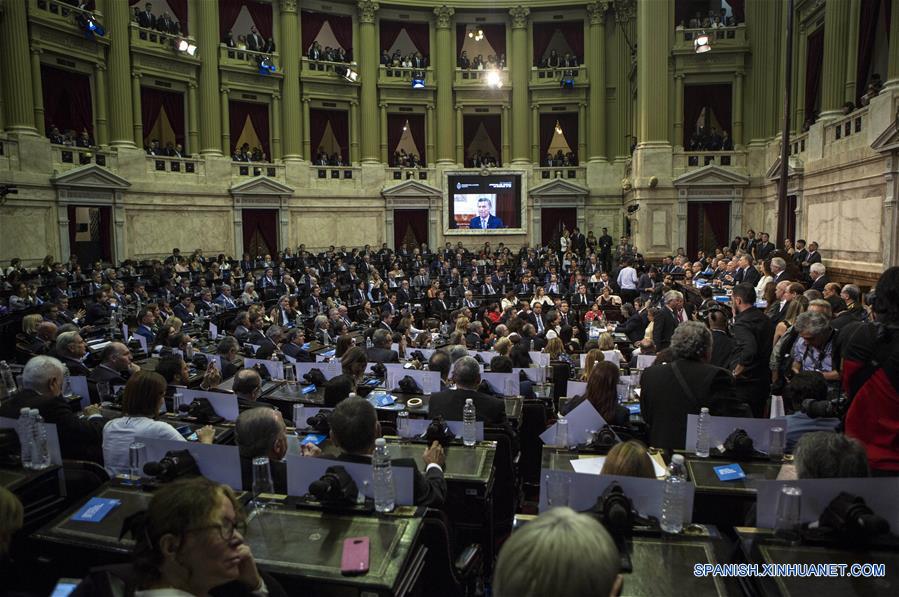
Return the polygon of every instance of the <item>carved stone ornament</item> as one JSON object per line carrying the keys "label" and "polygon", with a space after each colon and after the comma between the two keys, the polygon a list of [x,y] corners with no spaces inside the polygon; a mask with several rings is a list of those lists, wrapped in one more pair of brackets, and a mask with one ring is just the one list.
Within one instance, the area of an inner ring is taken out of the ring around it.
{"label": "carved stone ornament", "polygon": [[375,21],[375,15],[379,8],[379,4],[371,0],[360,0],[357,4],[359,11],[359,19],[360,23],[368,23],[373,24]]}
{"label": "carved stone ornament", "polygon": [[593,2],[586,5],[586,9],[589,19],[591,25],[603,24],[605,15],[612,3],[611,0],[598,0],[600,1]]}
{"label": "carved stone ornament", "polygon": [[282,12],[296,12],[298,3],[297,0],[281,0],[280,5]]}
{"label": "carved stone ornament", "polygon": [[452,23],[452,18],[454,15],[454,8],[444,5],[434,9],[434,13],[436,16],[436,28],[450,28]]}
{"label": "carved stone ornament", "polygon": [[527,18],[530,12],[529,8],[525,7],[519,5],[510,9],[509,12],[512,20],[511,24],[513,29],[520,28],[527,28]]}

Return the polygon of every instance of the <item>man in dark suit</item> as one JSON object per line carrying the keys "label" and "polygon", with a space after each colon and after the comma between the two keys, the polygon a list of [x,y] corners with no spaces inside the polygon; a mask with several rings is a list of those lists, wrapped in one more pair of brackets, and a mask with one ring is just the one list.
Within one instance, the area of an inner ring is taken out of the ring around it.
{"label": "man in dark suit", "polygon": [[772,345],[775,324],[759,309],[754,306],[756,299],[755,288],[746,284],[739,284],[733,288],[732,298],[735,315],[733,330],[735,344],[732,359],[737,397],[750,406],[755,417],[761,417],[770,391],[771,373],[769,367],[769,361]]}
{"label": "man in dark suit", "polygon": [[46,423],[56,424],[63,459],[79,459],[102,463],[102,430],[105,423],[98,406],[91,405],[83,409],[84,418],[79,417],[62,398],[62,393],[66,371],[65,366],[55,358],[44,356],[37,356],[28,361],[23,372],[23,388],[2,403],[0,407],[0,417],[17,419],[22,408],[36,408]]}
{"label": "man in dark suit", "polygon": [[820,263],[816,263],[809,268],[809,274],[812,280],[811,288],[823,293],[826,285],[830,282],[826,275],[826,267]]}
{"label": "man in dark suit", "polygon": [[125,344],[118,342],[112,342],[103,349],[101,356],[101,363],[92,372],[87,381],[95,388],[97,383],[108,382],[111,391],[113,386],[124,385],[131,374],[141,369],[132,362],[132,355],[130,350]]}
{"label": "man in dark suit", "polygon": [[366,349],[367,362],[390,363],[399,363],[399,358],[398,353],[390,347],[392,339],[392,334],[385,329],[378,328],[372,335],[372,348]]}
{"label": "man in dark suit", "polygon": [[797,239],[795,246],[795,251],[793,255],[793,259],[795,263],[801,267],[806,260],[808,255],[808,250],[806,247],[806,241],[803,239]]}
{"label": "man in dark suit", "polygon": [[455,362],[452,377],[457,389],[432,394],[429,404],[429,415],[432,419],[441,416],[450,421],[463,421],[463,408],[468,398],[472,399],[475,409],[477,420],[482,421],[488,425],[501,425],[506,423],[506,416],[504,403],[501,399],[483,394],[477,391],[481,378],[479,364],[473,357],[465,356]]}
{"label": "man in dark suit", "polygon": [[286,332],[285,341],[281,348],[282,353],[290,357],[299,362],[314,362],[314,356],[302,348],[302,345],[305,344],[305,331],[301,328],[294,328]]}
{"label": "man in dark suit", "polygon": [[139,13],[138,14],[138,23],[140,27],[147,28],[154,28],[156,23],[156,18],[152,12],[152,4],[148,2],[145,5],[145,10]]}
{"label": "man in dark suit", "polygon": [[[286,425],[279,410],[267,408],[250,408],[240,413],[235,426],[235,440],[239,450],[243,488],[251,491],[253,480],[253,469],[252,462],[254,458],[268,457],[273,490],[277,493],[287,493],[287,475],[285,458],[287,451]],[[316,456],[322,452],[319,448],[311,444],[303,444],[300,452],[304,456]]]}
{"label": "man in dark suit", "polygon": [[533,305],[528,321],[533,325],[537,334],[541,334],[545,332],[547,325],[543,312],[543,302],[538,302]]}
{"label": "man in dark suit", "polygon": [[649,428],[649,445],[666,450],[694,448],[685,444],[688,414],[699,414],[701,407],[708,407],[713,415],[725,415],[734,416],[746,413],[735,399],[732,375],[728,370],[708,364],[712,351],[712,333],[700,322],[688,322],[678,327],[671,340],[670,351],[674,359],[669,363],[654,365],[644,370],[641,379],[641,413]]}
{"label": "man in dark suit", "polygon": [[758,283],[761,278],[761,274],[759,272],[753,265],[753,258],[747,254],[744,254],[739,261],[741,275],[735,276],[735,281],[750,284],[754,288]]}
{"label": "man in dark suit", "polygon": [[[374,406],[362,398],[343,399],[335,408],[329,418],[331,430],[330,437],[332,442],[341,452],[337,459],[347,462],[370,463],[376,440],[382,434]],[[439,508],[445,503],[447,489],[443,471],[445,460],[444,451],[437,441],[423,451],[422,458],[425,465],[425,474],[421,473],[412,459],[392,459],[392,467],[411,467],[413,472],[413,497],[415,505]]]}
{"label": "man in dark suit", "polygon": [[448,310],[445,300],[445,290],[440,290],[436,298],[432,299],[430,306],[430,315],[440,321],[446,321]]}
{"label": "man in dark suit", "polygon": [[717,309],[712,309],[708,315],[708,325],[712,332],[713,342],[710,363],[716,367],[729,368],[734,342],[728,331],[728,318],[724,311]]}
{"label": "man in dark suit", "polygon": [[478,199],[477,204],[477,209],[478,215],[471,219],[469,225],[469,229],[496,229],[505,227],[502,221],[499,217],[489,214],[492,207],[492,202],[489,198],[483,197]]}
{"label": "man in dark suit", "polygon": [[90,370],[83,364],[82,359],[86,353],[86,344],[78,331],[69,331],[61,334],[57,337],[54,354],[67,369],[70,376],[90,376]]}
{"label": "man in dark suit", "polygon": [[653,343],[658,350],[662,350],[668,347],[675,330],[679,323],[679,318],[677,315],[683,307],[683,295],[678,291],[671,290],[665,293],[664,298],[665,305],[659,309],[657,314],[654,319],[653,328]]}
{"label": "man in dark suit", "polygon": [[769,234],[763,232],[761,235],[761,240],[755,245],[755,258],[758,260],[763,260],[767,259],[768,255],[775,250],[775,245],[769,241]]}
{"label": "man in dark suit", "polygon": [[775,284],[775,285],[783,281],[787,281],[791,279],[790,276],[786,270],[786,261],[780,257],[773,257],[770,262],[770,268],[772,275],[772,280]]}
{"label": "man in dark suit", "polygon": [[236,394],[238,405],[240,412],[256,408],[271,408],[270,404],[257,402],[261,394],[262,382],[261,377],[257,371],[253,369],[239,369],[235,375],[232,386],[232,390]]}
{"label": "man in dark suit", "polygon": [[251,51],[262,51],[265,45],[265,41],[258,32],[255,26],[251,26],[250,33],[246,36],[247,49]]}
{"label": "man in dark suit", "polygon": [[820,254],[818,251],[818,245],[815,241],[808,244],[808,252],[802,264],[803,268],[807,269],[813,264],[823,262]]}

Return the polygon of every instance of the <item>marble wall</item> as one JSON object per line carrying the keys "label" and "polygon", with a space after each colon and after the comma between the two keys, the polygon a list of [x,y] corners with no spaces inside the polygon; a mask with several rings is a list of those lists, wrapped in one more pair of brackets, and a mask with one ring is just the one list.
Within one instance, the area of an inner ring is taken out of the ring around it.
{"label": "marble wall", "polygon": [[161,209],[148,206],[144,207],[133,206],[125,209],[125,239],[126,257],[141,259],[171,254],[172,248],[177,247],[187,254],[200,247],[207,255],[221,253],[230,254],[234,252],[234,237],[233,215],[230,210],[188,209]]}
{"label": "marble wall", "polygon": [[38,263],[48,254],[56,256],[59,252],[58,226],[55,207],[48,205],[40,205],[28,206],[12,203],[0,208],[0,263],[5,267],[10,259],[18,257],[27,263]]}

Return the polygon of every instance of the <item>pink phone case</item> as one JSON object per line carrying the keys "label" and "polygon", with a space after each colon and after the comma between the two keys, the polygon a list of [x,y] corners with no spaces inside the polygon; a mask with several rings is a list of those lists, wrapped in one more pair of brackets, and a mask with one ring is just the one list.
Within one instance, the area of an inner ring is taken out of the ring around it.
{"label": "pink phone case", "polygon": [[341,573],[347,575],[355,575],[368,573],[369,567],[369,537],[352,537],[344,540],[341,564]]}

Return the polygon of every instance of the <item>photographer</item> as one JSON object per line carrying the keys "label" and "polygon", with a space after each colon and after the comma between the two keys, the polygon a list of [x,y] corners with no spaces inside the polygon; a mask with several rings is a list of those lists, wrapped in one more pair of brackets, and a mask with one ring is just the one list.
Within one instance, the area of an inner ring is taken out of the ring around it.
{"label": "photographer", "polygon": [[899,267],[891,267],[882,274],[873,294],[872,309],[875,323],[852,323],[841,331],[843,362],[842,386],[851,402],[845,418],[845,431],[848,436],[858,439],[865,447],[873,475],[899,476],[899,410],[896,406],[899,402]]}
{"label": "photographer", "polygon": [[803,405],[819,404],[827,400],[827,384],[820,372],[804,371],[794,375],[790,382],[783,390],[783,398],[786,406],[793,412],[787,416],[787,432],[785,452],[792,453],[799,440],[804,434],[817,431],[836,431],[840,424],[840,419],[833,417],[823,417],[811,415],[807,412],[808,407]]}

